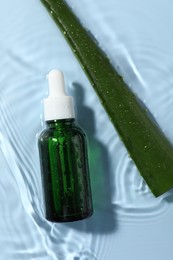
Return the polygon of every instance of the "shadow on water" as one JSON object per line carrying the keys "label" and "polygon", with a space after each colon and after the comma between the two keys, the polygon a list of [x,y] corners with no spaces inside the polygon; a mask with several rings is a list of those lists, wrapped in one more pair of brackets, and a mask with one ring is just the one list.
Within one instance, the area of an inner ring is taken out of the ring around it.
{"label": "shadow on water", "polygon": [[73,95],[75,99],[78,112],[77,117],[77,121],[82,128],[86,133],[88,138],[89,146],[90,177],[91,181],[92,193],[93,200],[94,212],[93,216],[86,220],[69,223],[63,224],[69,227],[82,231],[100,234],[112,233],[117,229],[115,212],[111,204],[111,196],[114,192],[113,187],[111,184],[111,177],[110,162],[107,150],[105,146],[96,138],[95,127],[95,120],[93,111],[89,108],[84,105],[84,91],[82,87],[77,83],[73,83],[74,89]]}

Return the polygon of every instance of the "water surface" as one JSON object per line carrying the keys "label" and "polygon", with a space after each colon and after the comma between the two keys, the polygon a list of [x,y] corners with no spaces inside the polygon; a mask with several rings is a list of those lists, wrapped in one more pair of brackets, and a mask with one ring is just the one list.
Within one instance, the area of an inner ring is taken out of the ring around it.
{"label": "water surface", "polygon": [[[14,1],[6,0],[1,4],[0,15],[0,61],[0,155],[1,176],[0,181],[0,211],[1,217],[0,228],[1,236],[0,240],[1,260],[28,260],[32,259],[49,260],[53,259],[64,260],[133,260],[154,260],[172,260],[173,202],[173,195],[171,191],[156,199],[151,193],[138,172],[107,116],[90,84],[61,34],[39,1],[30,0],[18,0]],[[123,75],[124,79],[145,104],[168,138],[173,144],[173,109],[173,76],[172,72],[173,64],[173,49],[172,19],[173,5],[170,1],[166,3],[161,0],[146,1],[140,2],[136,0],[122,1],[113,0],[101,1],[82,0],[80,1],[68,0],[68,2],[87,29],[93,34],[102,48],[108,55],[113,64],[119,71]],[[95,212],[92,218],[74,223],[64,224],[54,224],[47,222],[44,218],[38,153],[37,148],[37,136],[44,129],[42,101],[47,94],[47,84],[45,76],[53,68],[60,68],[64,73],[67,86],[69,93],[74,96],[78,110],[78,121],[88,135],[91,177]]]}

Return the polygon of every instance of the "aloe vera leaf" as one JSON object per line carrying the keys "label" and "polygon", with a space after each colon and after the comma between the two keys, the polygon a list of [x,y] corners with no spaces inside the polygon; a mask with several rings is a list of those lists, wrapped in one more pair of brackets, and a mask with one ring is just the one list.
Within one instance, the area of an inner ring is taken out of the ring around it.
{"label": "aloe vera leaf", "polygon": [[146,108],[144,107],[134,93],[132,92],[112,65],[105,53],[101,50],[96,42],[82,25],[65,1],[61,0],[41,0],[62,32],[80,63],[83,69],[91,83],[99,98],[126,147],[131,157],[134,161],[140,173],[148,185],[150,189],[156,197],[173,188],[173,147],[164,135],[158,125],[150,118]]}

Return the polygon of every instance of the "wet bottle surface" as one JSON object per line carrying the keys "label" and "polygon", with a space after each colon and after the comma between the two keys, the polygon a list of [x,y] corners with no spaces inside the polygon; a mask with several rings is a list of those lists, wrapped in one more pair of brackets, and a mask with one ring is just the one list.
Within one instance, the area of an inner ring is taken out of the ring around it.
{"label": "wet bottle surface", "polygon": [[79,220],[91,216],[93,211],[92,205],[89,174],[87,154],[86,139],[85,134],[75,124],[75,120],[56,120],[47,122],[47,129],[40,135],[39,142],[39,150],[41,161],[41,167],[45,204],[46,218],[51,221],[58,221],[58,222]]}
{"label": "wet bottle surface", "polygon": [[40,164],[42,179],[45,208],[45,216],[47,220],[55,222],[63,222],[80,220],[88,217],[92,215],[93,211],[91,191],[90,184],[86,138],[85,133],[75,124],[75,116],[73,98],[67,95],[65,91],[63,73],[57,70],[53,70],[48,74],[49,88],[49,96],[44,101],[44,115],[47,128],[39,135],[38,144],[40,160]]}

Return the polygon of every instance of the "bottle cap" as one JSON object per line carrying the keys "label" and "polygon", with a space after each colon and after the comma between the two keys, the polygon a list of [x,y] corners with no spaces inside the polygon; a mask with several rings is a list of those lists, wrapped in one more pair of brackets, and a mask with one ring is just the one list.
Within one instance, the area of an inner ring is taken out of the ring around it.
{"label": "bottle cap", "polygon": [[44,115],[45,121],[55,120],[66,119],[75,118],[74,105],[73,97],[67,95],[65,91],[63,73],[56,69],[52,69],[49,73],[47,77],[48,78],[49,92],[48,98],[44,99]]}

